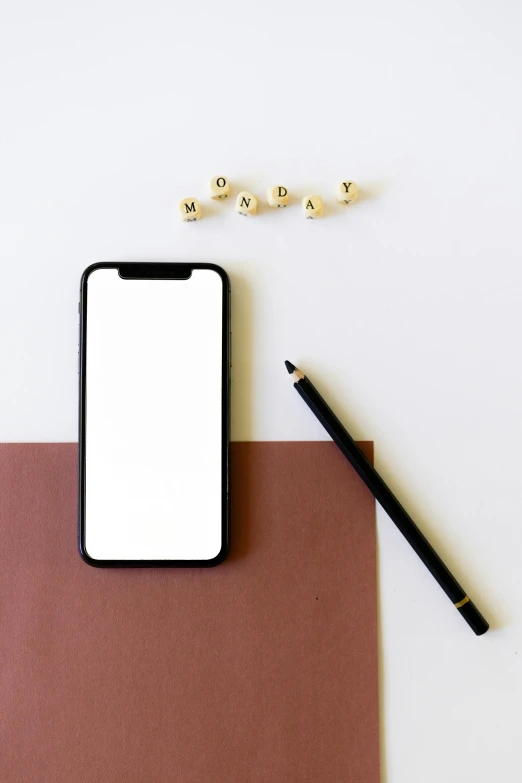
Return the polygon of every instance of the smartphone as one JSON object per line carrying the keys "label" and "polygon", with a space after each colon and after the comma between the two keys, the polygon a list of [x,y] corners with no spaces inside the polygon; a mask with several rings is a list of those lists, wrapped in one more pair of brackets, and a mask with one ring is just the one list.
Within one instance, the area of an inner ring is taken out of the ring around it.
{"label": "smartphone", "polygon": [[80,294],[79,386],[79,501],[78,542],[80,555],[89,565],[101,567],[148,566],[189,567],[214,566],[224,560],[229,548],[230,301],[230,285],[226,272],[216,265],[197,263],[98,263],[87,268],[82,276]]}

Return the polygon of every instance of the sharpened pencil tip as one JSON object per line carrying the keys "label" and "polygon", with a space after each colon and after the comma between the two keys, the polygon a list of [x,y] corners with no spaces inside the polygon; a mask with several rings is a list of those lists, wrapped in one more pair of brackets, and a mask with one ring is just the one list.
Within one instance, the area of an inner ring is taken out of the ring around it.
{"label": "sharpened pencil tip", "polygon": [[289,374],[293,373],[296,370],[295,365],[293,365],[290,361],[286,360],[285,363],[285,365]]}

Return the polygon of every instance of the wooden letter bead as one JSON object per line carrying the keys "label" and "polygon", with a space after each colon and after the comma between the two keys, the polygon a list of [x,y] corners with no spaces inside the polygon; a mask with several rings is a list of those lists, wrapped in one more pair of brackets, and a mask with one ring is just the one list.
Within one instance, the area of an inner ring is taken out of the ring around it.
{"label": "wooden letter bead", "polygon": [[225,177],[221,176],[217,176],[212,179],[209,184],[210,194],[212,199],[226,199],[230,194],[230,186],[228,181]]}
{"label": "wooden letter bead", "polygon": [[199,202],[194,198],[185,198],[180,201],[179,207],[181,220],[184,222],[192,222],[201,219],[201,208]]}
{"label": "wooden letter bead", "polygon": [[267,197],[268,203],[271,207],[278,208],[283,208],[287,206],[288,202],[288,191],[286,187],[282,186],[277,186],[268,189],[267,193]]}
{"label": "wooden letter bead", "polygon": [[323,213],[323,203],[321,197],[317,195],[311,195],[304,198],[303,197],[302,204],[303,213],[306,219],[315,219],[321,217]]}
{"label": "wooden letter bead", "polygon": [[341,203],[348,204],[352,204],[357,200],[358,194],[358,190],[357,186],[354,182],[346,181],[339,184],[337,192],[337,200]]}
{"label": "wooden letter bead", "polygon": [[252,216],[256,214],[258,199],[254,194],[246,191],[241,191],[237,197],[236,206],[238,213],[244,216]]}

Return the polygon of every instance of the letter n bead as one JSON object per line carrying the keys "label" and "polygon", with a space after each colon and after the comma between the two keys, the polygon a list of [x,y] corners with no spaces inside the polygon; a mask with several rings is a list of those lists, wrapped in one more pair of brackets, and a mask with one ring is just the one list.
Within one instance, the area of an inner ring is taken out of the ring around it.
{"label": "letter n bead", "polygon": [[180,201],[179,206],[181,220],[184,222],[192,222],[201,219],[201,208],[199,202],[194,198],[185,198]]}
{"label": "letter n bead", "polygon": [[230,186],[228,181],[225,177],[221,176],[217,176],[212,179],[209,184],[210,195],[213,200],[226,199],[230,194]]}
{"label": "letter n bead", "polygon": [[316,219],[321,217],[323,213],[323,203],[321,197],[317,195],[310,195],[302,199],[302,206],[303,214],[306,219]]}
{"label": "letter n bead", "polygon": [[283,186],[276,186],[267,190],[267,198],[269,206],[276,208],[283,208],[287,206],[289,198],[287,188]]}
{"label": "letter n bead", "polygon": [[352,204],[357,200],[358,196],[358,190],[357,186],[354,182],[350,181],[346,181],[338,184],[337,195],[337,200],[341,203],[348,204]]}
{"label": "letter n bead", "polygon": [[256,214],[258,199],[254,194],[246,191],[243,191],[238,194],[236,202],[236,209],[239,214],[245,216],[252,216]]}

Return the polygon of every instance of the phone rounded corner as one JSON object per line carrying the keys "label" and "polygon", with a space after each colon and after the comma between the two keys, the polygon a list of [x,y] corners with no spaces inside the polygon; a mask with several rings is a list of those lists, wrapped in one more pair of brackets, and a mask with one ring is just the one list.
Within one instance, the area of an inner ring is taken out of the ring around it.
{"label": "phone rounded corner", "polygon": [[78,553],[80,557],[84,563],[91,567],[98,568],[104,567],[102,562],[91,557],[87,551],[83,542],[81,539],[78,543]]}
{"label": "phone rounded corner", "polygon": [[209,263],[206,268],[217,273],[221,279],[223,283],[228,289],[230,291],[231,289],[230,278],[228,274],[223,267],[219,265],[214,263]]}
{"label": "phone rounded corner", "polygon": [[205,562],[205,566],[211,568],[215,567],[221,564],[229,557],[230,553],[230,542],[226,539],[222,544],[220,551],[214,557],[210,559]]}
{"label": "phone rounded corner", "polygon": [[86,267],[81,276],[80,281],[80,289],[83,290],[86,286],[88,282],[89,277],[96,271],[107,268],[108,266],[106,262],[96,262]]}

